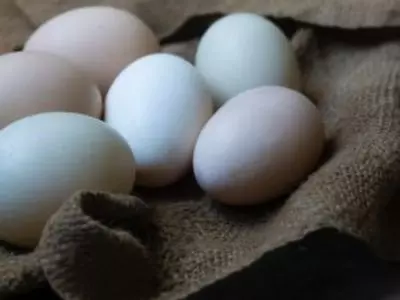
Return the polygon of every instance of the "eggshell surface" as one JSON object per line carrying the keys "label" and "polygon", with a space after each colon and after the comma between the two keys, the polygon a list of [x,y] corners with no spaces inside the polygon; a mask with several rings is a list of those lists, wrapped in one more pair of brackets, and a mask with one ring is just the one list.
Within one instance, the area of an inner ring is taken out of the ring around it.
{"label": "eggshell surface", "polygon": [[44,112],[58,111],[73,112],[85,114],[95,117],[99,117],[102,109],[102,101],[100,91],[92,81],[88,78],[75,66],[68,61],[55,56],[41,53],[30,53],[19,52],[15,53],[5,54],[0,56],[0,129],[14,121],[27,116]]}
{"label": "eggshell surface", "polygon": [[25,45],[25,51],[41,51],[56,54],[71,60],[85,70],[94,79],[104,95],[113,81],[121,70],[136,59],[145,55],[159,50],[159,43],[150,28],[137,17],[126,11],[115,8],[103,6],[94,6],[75,9],[61,14],[46,22],[34,32]]}
{"label": "eggshell surface", "polygon": [[21,246],[33,246],[37,243],[46,222],[65,200],[79,190],[95,190],[119,193],[129,193],[133,186],[135,178],[135,171],[134,158],[127,143],[117,132],[101,121],[84,115],[71,113],[44,113],[18,120],[0,131],[0,239]]}
{"label": "eggshell surface", "polygon": [[195,148],[193,163],[195,176],[200,186],[214,198],[224,203],[234,205],[244,205],[257,204],[280,196],[292,190],[315,168],[323,149],[324,139],[324,130],[322,121],[319,111],[306,97],[299,93],[283,87],[272,86],[258,88],[241,94],[231,100],[218,110],[205,126],[200,135]]}
{"label": "eggshell surface", "polygon": [[134,154],[137,165],[137,184],[150,187],[159,187],[171,184],[178,180],[187,172],[191,165],[194,146],[197,138],[203,126],[212,114],[212,102],[209,94],[195,68],[188,62],[176,56],[168,54],[153,54],[140,59],[129,66],[120,74],[112,86],[106,100],[105,121],[123,135],[128,142]]}
{"label": "eggshell surface", "polygon": [[198,48],[195,59],[195,65],[204,78],[212,94],[216,107],[220,106],[233,97],[247,90],[266,85],[275,85],[298,89],[300,85],[300,76],[297,62],[291,45],[281,30],[268,20],[259,15],[248,13],[233,13],[215,22],[206,32],[201,39]]}

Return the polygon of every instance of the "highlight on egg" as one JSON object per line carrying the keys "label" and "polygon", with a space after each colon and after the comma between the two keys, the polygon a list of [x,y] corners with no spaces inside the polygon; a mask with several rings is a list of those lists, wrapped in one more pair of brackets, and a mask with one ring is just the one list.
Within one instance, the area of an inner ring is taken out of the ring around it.
{"label": "highlight on egg", "polygon": [[251,13],[233,13],[222,18],[212,24],[200,40],[195,57],[195,63],[196,67],[202,75],[212,95],[216,107],[220,107],[228,100],[241,93],[254,88],[267,85],[276,85],[296,89],[300,89],[300,72],[292,46],[282,31],[270,21],[261,16]]}
{"label": "highlight on egg", "polygon": [[43,24],[35,31],[25,44],[24,51],[38,51],[55,54],[70,60],[87,72],[100,88],[105,95],[113,81],[123,68],[135,60],[145,55],[159,51],[159,42],[150,28],[136,16],[127,11],[107,6],[95,6],[74,9],[54,17]]}
{"label": "highlight on egg", "polygon": [[248,205],[257,204],[274,199],[292,191],[296,187],[314,170],[320,158],[324,143],[324,128],[321,116],[316,107],[302,94],[284,87],[274,86],[267,86],[254,89],[240,94],[229,101],[217,111],[204,127],[199,137],[194,151],[193,166],[196,179],[200,186],[213,198],[223,203],[233,205]]}
{"label": "highlight on egg", "polygon": [[196,69],[188,62],[177,56],[169,54],[154,54],[142,58],[136,61],[121,72],[110,89],[105,102],[105,121],[119,132],[128,142],[136,159],[137,169],[137,185],[149,187],[162,187],[174,183],[184,176],[190,169],[194,147],[198,136],[202,128],[213,113],[211,97]]}
{"label": "highlight on egg", "polygon": [[98,118],[102,110],[102,100],[100,91],[94,83],[76,66],[64,59],[50,54],[33,52],[29,53],[23,52],[5,54],[0,56],[0,129],[6,126],[12,122],[25,117],[39,113],[56,111],[73,112],[85,114]]}
{"label": "highlight on egg", "polygon": [[100,120],[82,114],[54,112],[34,115],[14,122],[0,131],[0,239],[16,245],[30,247],[35,246],[48,219],[58,210],[62,203],[76,192],[82,190],[91,190],[127,194],[131,192],[135,179],[135,166],[134,157],[126,141],[116,131]]}

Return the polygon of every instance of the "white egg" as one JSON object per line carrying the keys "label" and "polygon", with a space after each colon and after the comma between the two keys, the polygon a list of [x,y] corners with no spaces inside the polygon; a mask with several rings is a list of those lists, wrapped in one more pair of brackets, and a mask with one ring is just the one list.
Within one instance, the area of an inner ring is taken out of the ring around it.
{"label": "white egg", "polygon": [[126,138],[135,156],[137,167],[137,184],[152,187],[166,186],[178,180],[187,172],[191,165],[191,161],[196,140],[203,126],[212,114],[212,103],[211,98],[199,74],[191,64],[176,56],[168,54],[153,54],[138,60],[126,68],[117,78],[110,89],[106,101],[105,121],[109,124]]}
{"label": "white egg", "polygon": [[20,246],[34,246],[38,241],[45,223],[67,198],[79,190],[95,190],[119,193],[129,193],[132,189],[135,178],[134,158],[126,141],[114,130],[102,121],[80,114],[55,112],[41,114],[25,118],[15,122],[0,131],[0,239]]}
{"label": "white egg", "polygon": [[212,94],[213,99],[217,107],[221,106],[228,100],[244,91],[266,85],[277,85],[297,89],[300,83],[298,65],[291,45],[283,33],[273,23],[259,15],[248,13],[234,13],[219,20],[212,25],[201,38],[195,59],[195,65],[204,78]]}
{"label": "white egg", "polygon": [[275,199],[291,191],[301,183],[315,168],[323,151],[324,141],[324,128],[322,118],[317,108],[303,95],[287,88],[276,86],[268,86],[258,88],[242,93],[229,101],[216,112],[203,129],[199,137],[194,151],[193,168],[198,183],[207,193],[217,200],[230,205],[252,205]]}

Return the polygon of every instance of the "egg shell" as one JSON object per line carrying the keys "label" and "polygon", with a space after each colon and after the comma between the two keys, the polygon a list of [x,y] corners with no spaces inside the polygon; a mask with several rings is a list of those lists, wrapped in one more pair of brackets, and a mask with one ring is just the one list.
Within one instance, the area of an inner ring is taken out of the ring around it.
{"label": "egg shell", "polygon": [[104,95],[115,78],[123,68],[138,58],[159,50],[159,42],[149,27],[137,17],[127,11],[111,7],[95,6],[75,9],[64,13],[53,18],[46,22],[36,30],[28,40],[25,46],[25,51],[41,51],[56,54],[71,60],[85,70],[94,80]]}
{"label": "egg shell", "polygon": [[101,121],[84,115],[71,113],[44,113],[18,120],[0,131],[0,239],[21,246],[34,246],[38,241],[45,223],[49,218],[61,205],[65,200],[79,190],[90,190],[120,193],[129,193],[132,189],[135,178],[135,168],[133,156],[127,143],[117,132]]}
{"label": "egg shell", "polygon": [[195,68],[188,62],[176,56],[168,54],[153,54],[138,60],[126,68],[118,77],[112,86],[106,99],[105,121],[126,138],[135,156],[137,165],[137,184],[149,187],[159,187],[168,185],[177,181],[187,172],[191,165],[193,150],[198,136],[203,126],[212,115],[212,102],[209,94]]}
{"label": "egg shell", "polygon": [[85,114],[95,117],[100,117],[102,109],[102,100],[100,92],[96,85],[77,67],[66,60],[53,55],[38,53],[31,53],[18,52],[14,53],[6,54],[0,56],[0,129],[6,126],[12,122],[30,115],[45,112],[58,111],[73,112]]}
{"label": "egg shell", "polygon": [[201,38],[195,58],[195,65],[204,78],[211,92],[216,106],[220,106],[233,97],[247,90],[266,85],[278,85],[296,89],[300,88],[300,74],[294,52],[291,45],[281,30],[268,20],[258,15],[250,13],[234,13],[222,18],[214,23]]}
{"label": "egg shell", "polygon": [[323,149],[324,139],[324,130],[322,121],[319,111],[306,97],[299,93],[283,87],[272,86],[258,88],[241,94],[228,102],[216,112],[203,129],[196,144],[193,162],[195,176],[200,186],[214,198],[224,203],[234,205],[245,205],[256,204],[276,198],[292,190],[315,168]]}

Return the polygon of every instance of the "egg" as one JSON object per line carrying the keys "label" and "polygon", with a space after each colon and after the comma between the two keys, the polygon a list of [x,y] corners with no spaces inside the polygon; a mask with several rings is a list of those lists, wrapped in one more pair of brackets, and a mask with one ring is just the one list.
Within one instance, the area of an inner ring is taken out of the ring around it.
{"label": "egg", "polygon": [[65,200],[79,190],[93,190],[120,193],[129,193],[133,186],[135,178],[135,169],[134,158],[128,144],[116,131],[100,120],[80,114],[60,112],[53,112],[34,115],[14,122],[0,131],[0,240],[4,240],[16,245],[30,247],[36,245],[46,222]]}
{"label": "egg", "polygon": [[100,92],[96,85],[80,71],[80,69],[66,60],[53,55],[38,53],[31,53],[18,52],[14,53],[6,54],[0,56],[0,129],[6,126],[12,122],[21,118],[43,112],[60,111],[81,113],[96,117],[100,116],[102,109],[102,100]]}
{"label": "egg", "polygon": [[111,87],[106,99],[105,121],[119,132],[128,142],[135,156],[137,167],[137,184],[149,187],[161,187],[174,183],[186,174],[191,165],[193,150],[198,136],[203,126],[212,114],[212,103],[211,98],[199,74],[191,64],[179,57],[169,54],[153,54],[140,59],[129,66],[119,75]]}
{"label": "egg", "polygon": [[54,17],[38,28],[26,42],[25,51],[41,51],[56,54],[72,61],[85,70],[99,86],[104,95],[107,91],[110,85],[121,70],[136,59],[159,50],[159,42],[149,27],[137,17],[127,11],[111,7],[95,6],[75,9]]}
{"label": "egg", "polygon": [[195,57],[195,65],[204,78],[211,92],[216,108],[220,106],[233,97],[247,90],[266,85],[273,85],[284,86],[294,89],[300,88],[300,75],[298,65],[291,45],[281,30],[268,20],[258,15],[250,13],[234,13],[220,19],[210,26],[201,39]]}
{"label": "egg", "polygon": [[316,107],[302,94],[284,87],[274,86],[267,86],[254,89],[240,94],[229,101],[217,111],[205,126],[199,137],[194,151],[193,166],[196,179],[200,186],[213,198],[226,204],[235,205],[247,205],[258,204],[281,196],[295,188],[316,166],[322,153],[324,142],[324,128],[321,116]]}

